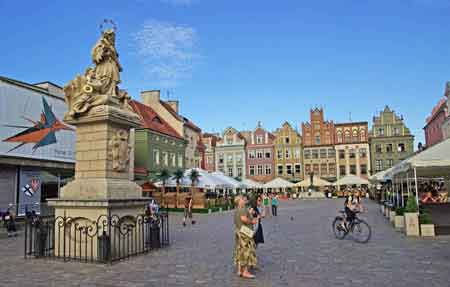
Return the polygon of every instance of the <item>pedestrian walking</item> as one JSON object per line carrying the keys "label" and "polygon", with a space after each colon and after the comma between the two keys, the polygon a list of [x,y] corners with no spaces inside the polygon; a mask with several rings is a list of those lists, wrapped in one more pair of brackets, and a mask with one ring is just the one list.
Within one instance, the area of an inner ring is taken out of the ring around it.
{"label": "pedestrian walking", "polygon": [[193,204],[193,200],[191,196],[188,196],[185,198],[184,209],[183,226],[186,226],[186,221],[188,217],[191,221],[192,226],[193,225],[195,224],[195,220],[193,220],[192,209]]}
{"label": "pedestrian walking", "polygon": [[271,205],[269,196],[268,196],[266,192],[263,197],[263,201],[264,209],[263,215],[266,217],[271,217],[270,205]]}
{"label": "pedestrian walking", "polygon": [[236,210],[234,215],[235,235],[235,246],[233,254],[234,263],[238,270],[238,276],[250,279],[255,278],[255,276],[249,272],[249,268],[256,266],[257,262],[256,255],[256,246],[253,237],[254,234],[253,229],[254,224],[258,223],[258,218],[253,218],[252,214],[253,210],[252,208],[249,209],[246,207],[247,201],[246,197],[242,196],[237,196],[235,199]]}
{"label": "pedestrian walking", "polygon": [[263,199],[261,195],[259,195],[256,199],[252,205],[254,212],[252,216],[255,218],[258,218],[258,222],[254,225],[254,230],[255,232],[254,239],[256,246],[259,244],[264,243],[263,226],[262,228],[261,220],[264,216],[262,215],[263,211],[263,208],[262,203]]}
{"label": "pedestrian walking", "polygon": [[271,203],[272,211],[273,216],[277,216],[277,211],[279,203],[278,196],[279,195],[273,195],[271,199]]}
{"label": "pedestrian walking", "polygon": [[17,236],[17,232],[15,220],[16,218],[13,206],[12,204],[9,204],[9,206],[7,210],[3,215],[3,221],[4,221],[7,232],[8,237]]}

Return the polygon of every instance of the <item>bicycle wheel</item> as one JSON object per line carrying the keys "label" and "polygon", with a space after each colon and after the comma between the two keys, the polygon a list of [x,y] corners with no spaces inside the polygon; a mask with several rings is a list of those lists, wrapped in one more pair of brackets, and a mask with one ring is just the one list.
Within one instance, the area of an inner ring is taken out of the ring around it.
{"label": "bicycle wheel", "polygon": [[344,220],[343,218],[338,216],[338,217],[335,218],[332,225],[334,234],[337,239],[344,239],[344,238],[346,235],[347,234],[344,228],[341,227],[344,225]]}
{"label": "bicycle wheel", "polygon": [[370,240],[371,236],[371,227],[363,220],[356,220],[352,227],[352,236],[355,242],[362,243],[366,243]]}

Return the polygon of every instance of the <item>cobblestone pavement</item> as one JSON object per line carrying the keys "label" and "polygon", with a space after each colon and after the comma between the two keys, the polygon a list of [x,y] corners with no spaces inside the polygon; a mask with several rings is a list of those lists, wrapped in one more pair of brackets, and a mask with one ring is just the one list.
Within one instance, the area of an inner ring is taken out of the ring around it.
{"label": "cobblestone pavement", "polygon": [[0,239],[0,286],[181,286],[367,286],[438,286],[447,287],[450,283],[450,237],[441,237],[430,240],[407,238],[394,230],[379,212],[377,205],[367,201],[369,212],[363,216],[372,227],[372,240],[367,244],[361,245],[348,240],[339,241],[334,238],[331,229],[331,222],[337,211],[343,204],[342,200],[321,200],[317,201],[296,201],[282,202],[278,217],[267,219],[263,222],[266,243],[257,248],[257,252],[261,268],[255,280],[246,280],[237,277],[231,263],[233,240],[231,211],[219,214],[196,216],[198,224],[182,228],[179,215],[171,215],[171,247],[140,256],[109,266],[71,262],[67,263],[41,259],[23,260],[23,238]]}

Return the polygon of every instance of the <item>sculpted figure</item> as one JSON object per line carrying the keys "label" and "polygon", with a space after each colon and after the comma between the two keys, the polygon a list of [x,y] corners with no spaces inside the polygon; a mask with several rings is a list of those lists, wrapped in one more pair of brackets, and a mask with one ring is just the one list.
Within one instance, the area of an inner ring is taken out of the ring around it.
{"label": "sculpted figure", "polygon": [[129,154],[131,150],[131,147],[128,142],[128,132],[125,130],[118,130],[114,135],[109,144],[112,148],[110,155],[112,161],[113,169],[116,171],[125,171],[127,167],[129,160]]}

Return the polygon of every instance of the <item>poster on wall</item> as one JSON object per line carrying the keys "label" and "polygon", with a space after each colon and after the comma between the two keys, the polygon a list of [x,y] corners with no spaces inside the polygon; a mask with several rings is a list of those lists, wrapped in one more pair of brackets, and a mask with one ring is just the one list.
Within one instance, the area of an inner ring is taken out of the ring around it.
{"label": "poster on wall", "polygon": [[18,207],[18,216],[24,216],[28,212],[34,211],[38,214],[40,214],[41,190],[42,179],[40,170],[34,169],[24,169],[26,168],[20,170],[19,182]]}
{"label": "poster on wall", "polygon": [[74,162],[75,129],[62,121],[66,109],[66,105],[63,98],[42,93],[32,89],[12,84],[8,82],[2,82],[0,78],[0,155],[15,157],[21,157],[57,161]]}

